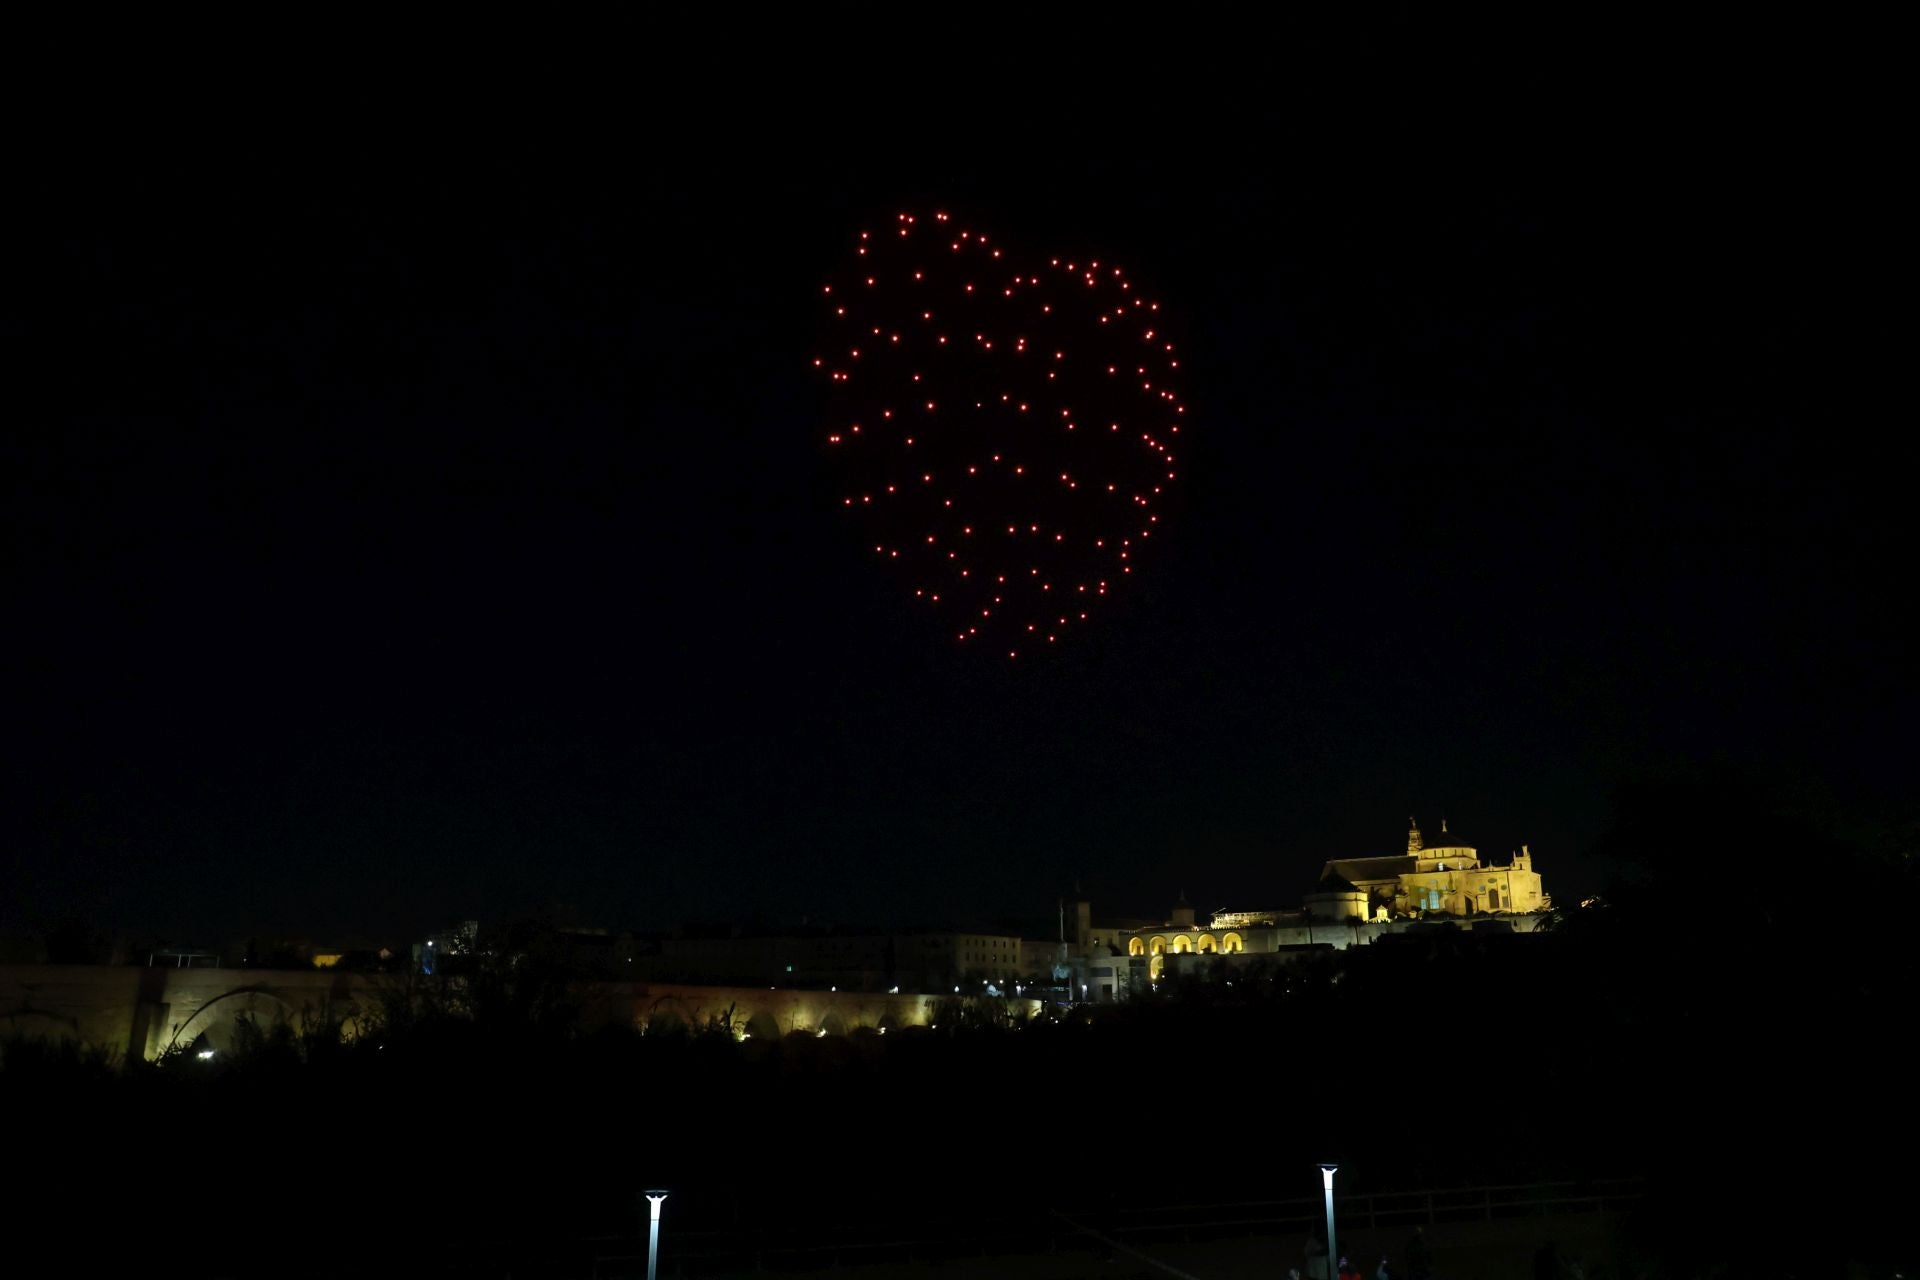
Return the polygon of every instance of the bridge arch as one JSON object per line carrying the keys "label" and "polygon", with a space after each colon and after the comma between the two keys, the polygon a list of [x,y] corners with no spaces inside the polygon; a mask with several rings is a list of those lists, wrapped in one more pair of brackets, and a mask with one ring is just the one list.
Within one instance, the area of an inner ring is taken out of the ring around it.
{"label": "bridge arch", "polygon": [[169,1040],[168,1049],[182,1049],[200,1042],[205,1049],[223,1053],[232,1052],[238,1045],[242,1020],[249,1021],[257,1028],[266,1029],[278,1024],[294,1025],[295,1011],[287,1001],[265,986],[250,986],[230,990],[202,1003],[186,1020],[175,1027]]}
{"label": "bridge arch", "polygon": [[694,1012],[690,1005],[679,996],[668,995],[656,998],[648,1010],[643,1023],[643,1030],[649,1034],[670,1034],[675,1032],[692,1030],[697,1024]]}

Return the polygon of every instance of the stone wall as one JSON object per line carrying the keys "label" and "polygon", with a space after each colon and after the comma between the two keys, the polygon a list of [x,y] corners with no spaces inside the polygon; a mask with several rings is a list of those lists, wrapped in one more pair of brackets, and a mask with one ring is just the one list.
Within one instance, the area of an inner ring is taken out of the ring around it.
{"label": "stone wall", "polygon": [[[0,1032],[73,1042],[114,1054],[152,1060],[173,1047],[231,1048],[239,1020],[302,1022],[327,1016],[344,1022],[351,1034],[359,1012],[374,1005],[381,985],[403,980],[395,976],[342,973],[331,970],[272,970],[41,965],[0,967]],[[581,984],[578,993],[586,1026],[622,1024],[638,1029],[663,1028],[675,1022],[694,1028],[727,1017],[738,1031],[763,1037],[793,1033],[844,1034],[863,1028],[877,1031],[930,1024],[941,996],[691,985],[637,982]],[[1040,1001],[1022,998],[1005,1002],[1021,1016],[1037,1015]]]}

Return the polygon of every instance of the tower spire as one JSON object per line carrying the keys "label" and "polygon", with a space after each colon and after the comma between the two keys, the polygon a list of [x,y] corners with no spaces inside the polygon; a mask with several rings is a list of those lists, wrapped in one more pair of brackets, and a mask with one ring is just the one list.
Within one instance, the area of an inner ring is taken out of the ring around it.
{"label": "tower spire", "polygon": [[1410,817],[1407,850],[1408,856],[1418,856],[1424,846],[1421,832],[1414,817]]}

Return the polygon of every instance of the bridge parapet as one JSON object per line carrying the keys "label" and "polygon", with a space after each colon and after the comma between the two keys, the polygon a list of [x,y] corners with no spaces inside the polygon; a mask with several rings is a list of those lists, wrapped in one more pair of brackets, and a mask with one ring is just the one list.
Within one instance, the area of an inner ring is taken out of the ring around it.
{"label": "bridge parapet", "polygon": [[[390,975],[342,973],[332,970],[281,970],[0,965],[0,1032],[69,1041],[151,1061],[169,1050],[198,1044],[219,1051],[230,1049],[242,1018],[268,1024],[284,1020],[298,1029],[305,1020],[324,1017],[344,1023],[347,1034],[403,980]],[[679,1023],[694,1029],[727,1020],[740,1037],[771,1038],[794,1033],[833,1035],[932,1025],[953,997],[923,993],[850,992],[678,984],[597,982],[580,984],[582,1018],[588,1025],[624,1025],[639,1030]],[[1041,1012],[1041,1001],[1025,998],[989,998],[1013,1018],[1031,1018]]]}

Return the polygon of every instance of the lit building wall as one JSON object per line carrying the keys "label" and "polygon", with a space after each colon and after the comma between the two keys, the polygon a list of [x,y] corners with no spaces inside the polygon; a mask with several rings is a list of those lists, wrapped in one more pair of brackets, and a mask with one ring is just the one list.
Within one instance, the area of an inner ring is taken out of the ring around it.
{"label": "lit building wall", "polygon": [[[0,967],[0,1033],[99,1047],[141,1061],[176,1048],[216,1054],[232,1050],[243,1019],[265,1026],[283,1020],[294,1027],[320,1013],[340,1019],[347,1036],[358,1034],[358,1011],[378,1005],[391,979],[382,975],[332,971],[62,965]],[[766,987],[588,981],[577,987],[580,1026],[625,1025],[644,1030],[677,1021],[694,1028],[729,1019],[739,1036],[752,1024],[768,1034],[832,1035],[929,1025],[939,995],[780,989]],[[1021,1020],[1041,1012],[1038,1000],[1023,998],[989,1002]]]}
{"label": "lit building wall", "polygon": [[[932,932],[897,936],[894,941],[898,961],[897,976],[902,987],[931,991],[949,991],[956,986],[969,989],[991,983],[1001,989],[1036,976],[1039,971],[1029,963],[1029,945],[1014,935]],[[1058,944],[1040,944],[1056,950]]]}
{"label": "lit building wall", "polygon": [[1442,843],[1426,845],[1416,824],[1410,828],[1407,855],[1332,859],[1324,866],[1322,881],[1346,881],[1366,895],[1368,918],[1383,908],[1394,917],[1440,914],[1458,916],[1505,913],[1532,913],[1550,910],[1551,899],[1533,865],[1529,846],[1523,845],[1506,866],[1483,865],[1476,848],[1449,836],[1442,825]]}
{"label": "lit building wall", "polygon": [[1063,944],[1057,940],[1022,940],[1020,946],[1021,964],[1024,974],[1039,979],[1050,980],[1053,967],[1063,958]]}

